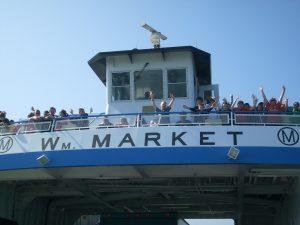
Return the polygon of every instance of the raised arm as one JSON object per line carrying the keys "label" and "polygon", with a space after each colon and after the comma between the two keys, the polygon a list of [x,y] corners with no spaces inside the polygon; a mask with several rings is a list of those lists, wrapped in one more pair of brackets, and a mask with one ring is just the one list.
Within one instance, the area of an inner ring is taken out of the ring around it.
{"label": "raised arm", "polygon": [[233,94],[230,94],[230,103],[232,106],[234,99]]}
{"label": "raised arm", "polygon": [[173,108],[173,106],[175,98],[173,94],[171,92],[170,97],[171,99],[168,105],[168,107]]}
{"label": "raised arm", "polygon": [[283,97],[285,93],[286,88],[285,87],[283,84],[280,96],[278,100],[279,103],[282,104]]}
{"label": "raised arm", "polygon": [[256,109],[258,101],[258,99],[253,93],[252,96],[251,95],[253,103],[252,108],[253,110]]}
{"label": "raised arm", "polygon": [[282,101],[283,101],[282,105],[283,104],[285,108],[285,110],[288,110],[288,106],[289,108],[288,103],[288,98],[285,96],[284,96]]}
{"label": "raised arm", "polygon": [[263,99],[265,106],[268,102],[266,95],[265,95],[263,87],[262,86],[258,89],[260,89],[261,94],[263,98]]}
{"label": "raised arm", "polygon": [[220,96],[216,96],[214,100],[216,101],[212,104],[212,108],[216,108],[214,109],[219,110],[221,108],[220,104],[219,100],[220,102]]}
{"label": "raised arm", "polygon": [[231,103],[231,108],[232,110],[235,106],[235,105],[237,102],[239,98],[239,96],[237,96],[234,100],[232,104]]}
{"label": "raised arm", "polygon": [[157,108],[156,104],[155,103],[154,97],[155,97],[153,92],[150,92],[150,99],[152,102],[153,107],[156,108]]}

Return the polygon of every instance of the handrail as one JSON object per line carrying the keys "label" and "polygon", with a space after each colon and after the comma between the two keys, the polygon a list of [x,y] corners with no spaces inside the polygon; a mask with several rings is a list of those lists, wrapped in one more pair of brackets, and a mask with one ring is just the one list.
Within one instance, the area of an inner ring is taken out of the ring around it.
{"label": "handrail", "polygon": [[[7,126],[0,126],[0,135],[6,135],[30,133],[41,132],[48,132],[65,130],[84,129],[95,129],[109,127],[140,127],[151,126],[149,119],[155,120],[154,125],[159,126],[164,125],[164,126],[205,125],[275,125],[281,125],[300,126],[300,113],[289,112],[287,113],[249,112],[215,111],[213,112],[196,113],[186,112],[173,112],[163,113],[159,112],[151,113],[135,113],[113,114],[100,114],[84,116],[74,115],[64,118],[56,118],[51,121],[34,122],[30,121],[19,121]],[[113,120],[122,118],[126,118],[127,124],[117,124],[117,123],[105,125],[100,125],[100,121],[105,118]],[[190,117],[191,121],[187,120],[187,123],[174,121],[183,116]],[[130,120],[128,123],[127,119]]]}
{"label": "handrail", "polygon": [[249,114],[235,113],[234,116],[234,125],[282,125],[299,126],[300,124],[300,115],[296,114],[284,114],[286,115],[280,114]]}
{"label": "handrail", "polygon": [[[54,119],[56,120],[60,120],[86,117],[90,118],[91,117],[112,116],[119,116],[136,115],[140,115],[138,114],[145,115],[152,115],[167,114],[165,115],[172,114],[220,114],[228,113],[239,114],[270,114],[289,115],[300,115],[300,112],[278,112],[258,111],[234,111],[234,112],[230,110],[226,111],[222,111],[218,110],[220,111],[210,111],[198,113],[187,112],[185,111],[169,112],[163,113],[165,112],[161,112],[141,113],[124,113],[108,114],[102,113],[98,114],[94,114],[85,116],[81,116],[77,114],[75,115],[69,115],[68,117],[62,118],[58,117]],[[27,123],[30,121],[28,120],[19,120],[21,121],[16,121],[12,124],[21,123]]]}

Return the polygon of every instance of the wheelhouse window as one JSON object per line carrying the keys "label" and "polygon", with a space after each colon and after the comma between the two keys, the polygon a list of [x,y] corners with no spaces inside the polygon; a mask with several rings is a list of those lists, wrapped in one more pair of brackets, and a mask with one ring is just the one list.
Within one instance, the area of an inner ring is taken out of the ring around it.
{"label": "wheelhouse window", "polygon": [[169,69],[168,71],[167,69],[168,83],[168,97],[171,93],[175,95],[175,97],[187,97],[187,90],[186,73],[186,69]]}
{"label": "wheelhouse window", "polygon": [[134,74],[135,94],[135,99],[140,100],[145,99],[149,99],[149,94],[151,90],[155,95],[155,99],[159,99],[163,98],[163,75],[162,70],[147,70],[145,71],[135,71]]}
{"label": "wheelhouse window", "polygon": [[113,101],[130,100],[130,73],[128,72],[122,72],[118,73],[112,73],[112,91],[111,100]]}

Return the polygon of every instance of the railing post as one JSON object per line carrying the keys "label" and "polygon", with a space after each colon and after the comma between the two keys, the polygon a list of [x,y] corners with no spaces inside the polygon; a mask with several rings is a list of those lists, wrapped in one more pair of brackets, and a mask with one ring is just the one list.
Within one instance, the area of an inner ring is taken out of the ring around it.
{"label": "railing post", "polygon": [[56,124],[56,118],[54,117],[51,123],[50,131],[53,132],[54,131],[54,127]]}
{"label": "railing post", "polygon": [[141,125],[142,117],[140,113],[138,114],[137,115],[137,127],[140,127]]}

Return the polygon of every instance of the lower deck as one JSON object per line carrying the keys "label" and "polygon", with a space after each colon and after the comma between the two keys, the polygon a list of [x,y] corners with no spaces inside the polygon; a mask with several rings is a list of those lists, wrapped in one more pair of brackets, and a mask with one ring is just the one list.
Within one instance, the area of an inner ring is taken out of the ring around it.
{"label": "lower deck", "polygon": [[[72,225],[83,215],[100,215],[106,213],[150,213],[175,212],[179,214],[181,218],[225,218],[234,219],[237,224],[276,225],[276,220],[284,211],[285,203],[291,207],[299,207],[292,204],[294,196],[298,196],[300,168],[299,166],[257,165],[135,165],[131,166],[109,166],[54,168],[48,168],[17,170],[1,171],[0,194],[0,213],[1,217],[12,219],[23,225],[59,224],[64,225]],[[293,212],[289,211],[289,215]]]}

